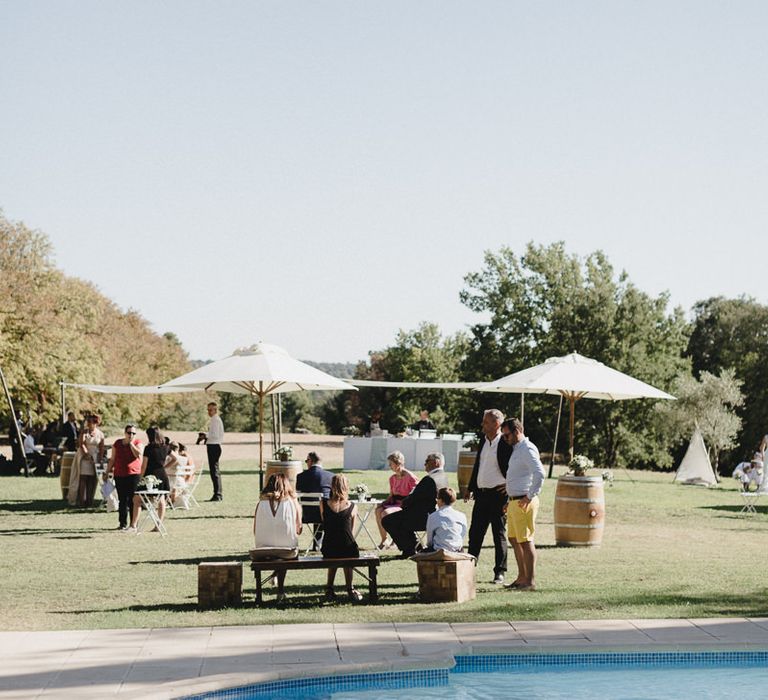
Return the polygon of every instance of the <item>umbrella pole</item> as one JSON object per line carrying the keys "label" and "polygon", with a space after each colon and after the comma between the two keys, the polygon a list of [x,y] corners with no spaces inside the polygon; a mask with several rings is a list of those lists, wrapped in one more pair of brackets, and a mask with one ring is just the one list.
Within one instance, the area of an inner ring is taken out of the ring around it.
{"label": "umbrella pole", "polygon": [[575,398],[574,394],[570,394],[568,398],[570,403],[570,419],[569,423],[570,427],[570,438],[569,459],[573,461],[574,453],[574,439],[575,407]]}
{"label": "umbrella pole", "polygon": [[563,396],[560,394],[559,409],[558,407],[557,421],[555,430],[555,434],[549,468],[548,478],[552,478],[553,471],[556,455],[556,451],[559,433],[559,429],[561,418],[562,409],[563,401]]}
{"label": "umbrella pole", "polygon": [[259,470],[259,487],[260,493],[263,489],[263,480],[264,476],[263,467],[263,431],[264,395],[260,391],[259,396]]}
{"label": "umbrella pole", "polygon": [[521,392],[520,407],[520,420],[522,425],[524,426],[525,406],[525,396],[524,391],[522,394]]}

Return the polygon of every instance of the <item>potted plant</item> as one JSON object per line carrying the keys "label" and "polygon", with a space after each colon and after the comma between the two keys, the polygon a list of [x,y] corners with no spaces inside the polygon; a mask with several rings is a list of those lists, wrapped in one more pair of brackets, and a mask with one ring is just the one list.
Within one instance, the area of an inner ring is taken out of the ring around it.
{"label": "potted plant", "polygon": [[603,476],[587,476],[588,470],[594,467],[594,462],[585,455],[574,455],[568,465],[568,472],[558,479],[555,498],[554,519],[556,543],[560,546],[597,546],[601,544],[604,526],[605,507],[603,483]]}
{"label": "potted plant", "polygon": [[355,492],[357,493],[358,501],[363,501],[368,499],[370,495],[369,489],[367,485],[363,483],[359,483],[355,488]]}

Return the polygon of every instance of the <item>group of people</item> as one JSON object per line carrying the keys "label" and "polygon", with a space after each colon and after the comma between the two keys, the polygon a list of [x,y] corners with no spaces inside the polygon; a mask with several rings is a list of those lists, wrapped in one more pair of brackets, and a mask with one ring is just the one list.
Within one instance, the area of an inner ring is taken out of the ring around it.
{"label": "group of people", "polygon": [[[505,587],[520,590],[535,590],[536,553],[534,538],[539,498],[545,475],[537,447],[525,436],[522,423],[514,418],[507,420],[498,409],[488,409],[483,415],[481,444],[477,453],[465,500],[474,500],[469,526],[465,514],[453,508],[458,496],[448,485],[444,456],[438,452],[429,454],[425,461],[425,476],[419,480],[406,468],[403,454],[396,451],[387,456],[391,471],[389,496],[375,509],[380,538],[379,549],[395,545],[403,558],[409,558],[418,552],[440,550],[462,552],[468,534],[467,552],[478,560],[489,525],[492,531],[495,554],[493,584],[503,584],[507,568],[508,546],[512,547],[517,567],[517,577]],[[314,543],[322,537],[321,552],[326,558],[358,557],[359,551],[353,535],[358,514],[356,505],[349,500],[349,484],[346,476],[333,474],[323,468],[318,454],[310,452],[306,459],[307,468],[296,477],[296,491],[284,474],[271,475],[254,513],[255,556],[292,558],[298,555],[298,539],[304,525],[312,524]],[[301,506],[296,492],[323,494],[318,506]],[[359,600],[359,594],[352,586],[352,569],[345,569],[347,593],[351,600]],[[331,568],[328,573],[326,599],[335,599],[334,584],[336,569]],[[282,590],[285,571],[277,573],[279,598],[284,601]],[[426,544],[420,544],[417,533],[426,533]]]}

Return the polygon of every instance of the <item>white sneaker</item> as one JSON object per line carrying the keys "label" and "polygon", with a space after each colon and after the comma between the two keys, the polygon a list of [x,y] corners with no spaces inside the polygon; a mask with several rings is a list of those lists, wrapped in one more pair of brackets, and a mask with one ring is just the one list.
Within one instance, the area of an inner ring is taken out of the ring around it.
{"label": "white sneaker", "polygon": [[130,526],[121,531],[126,534],[137,534],[138,531],[136,526]]}

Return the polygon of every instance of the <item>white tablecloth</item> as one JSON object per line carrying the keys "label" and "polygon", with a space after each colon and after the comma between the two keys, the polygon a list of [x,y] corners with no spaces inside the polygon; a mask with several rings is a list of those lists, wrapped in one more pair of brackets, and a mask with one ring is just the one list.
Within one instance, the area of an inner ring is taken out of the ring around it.
{"label": "white tablecloth", "polygon": [[446,458],[445,471],[457,471],[459,453],[462,444],[460,439],[428,439],[385,437],[345,437],[343,465],[345,469],[367,470],[372,469],[385,469],[387,465],[386,455],[399,450],[405,457],[407,468],[413,471],[422,471],[427,454],[440,451]]}

